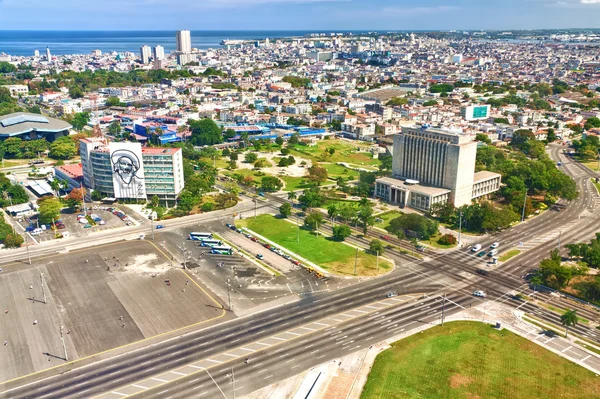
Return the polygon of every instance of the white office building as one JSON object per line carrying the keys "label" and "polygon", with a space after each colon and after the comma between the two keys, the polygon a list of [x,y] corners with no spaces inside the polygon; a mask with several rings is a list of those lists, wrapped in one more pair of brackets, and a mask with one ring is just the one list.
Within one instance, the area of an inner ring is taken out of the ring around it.
{"label": "white office building", "polygon": [[159,45],[158,45],[154,47],[153,52],[153,56],[155,61],[158,60],[163,60],[165,57],[164,47]]}
{"label": "white office building", "polygon": [[80,140],[80,151],[84,185],[88,188],[101,192],[104,196],[117,199],[132,199],[139,200],[148,199],[155,195],[164,200],[176,200],[184,185],[182,152],[180,148],[142,148],[140,143],[126,142],[108,142],[103,138],[92,137]]}
{"label": "white office building", "polygon": [[482,197],[500,189],[501,175],[490,172],[475,172],[477,144],[474,140],[474,136],[452,131],[430,128],[426,125],[422,127],[404,127],[401,133],[394,137],[392,176],[376,179],[375,195],[391,203],[426,211],[430,209],[433,204],[450,202],[457,207],[470,204],[473,199]]}
{"label": "white office building", "polygon": [[49,47],[46,47],[46,59],[49,63],[50,62],[52,58],[51,57],[51,53]]}
{"label": "white office building", "polygon": [[141,63],[143,64],[147,64],[150,62],[151,52],[151,48],[147,45],[142,45],[140,49],[140,55]]}
{"label": "white office building", "polygon": [[191,51],[191,38],[190,31],[188,30],[181,30],[183,31],[178,31],[176,34],[176,46],[177,52],[184,53],[190,53]]}

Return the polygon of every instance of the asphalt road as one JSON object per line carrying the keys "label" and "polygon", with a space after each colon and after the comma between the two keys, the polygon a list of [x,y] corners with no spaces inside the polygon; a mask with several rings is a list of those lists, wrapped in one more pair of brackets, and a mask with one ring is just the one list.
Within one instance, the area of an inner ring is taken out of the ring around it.
{"label": "asphalt road", "polygon": [[[10,398],[89,397],[116,390],[140,380],[189,364],[218,355],[237,346],[250,345],[256,341],[323,318],[343,313],[377,300],[391,289],[403,293],[430,293],[430,297],[421,300],[411,307],[402,306],[385,310],[391,314],[380,313],[384,318],[374,321],[367,315],[352,320],[355,339],[345,333],[344,326],[336,327],[344,333],[338,345],[336,339],[319,332],[309,339],[317,344],[314,351],[306,351],[306,344],[293,339],[278,347],[277,352],[266,349],[255,354],[249,365],[238,359],[219,363],[216,372],[211,369],[192,375],[144,392],[145,397],[189,397],[192,390],[211,398],[224,394],[224,390],[233,388],[229,370],[234,367],[237,394],[248,393],[309,368],[394,335],[393,329],[408,329],[422,322],[435,322],[438,318],[440,295],[446,292],[451,302],[446,303],[446,312],[453,312],[479,299],[470,296],[474,289],[484,289],[488,295],[488,300],[502,301],[536,315],[546,321],[558,323],[559,316],[534,305],[512,299],[515,293],[531,290],[522,277],[537,260],[547,256],[550,250],[558,245],[553,236],[547,236],[537,245],[530,247],[519,256],[490,271],[486,278],[473,273],[476,268],[486,267],[481,259],[466,250],[434,255],[423,261],[408,259],[392,275],[374,279],[330,293],[319,293],[306,297],[296,303],[283,306],[265,312],[231,321],[105,361],[57,375],[55,371],[44,373],[36,378],[10,382],[0,390],[11,389],[5,396]],[[566,159],[562,162],[566,171],[574,175],[582,195],[570,204],[563,204],[532,220],[489,238],[480,244],[485,247],[496,241],[508,249],[537,238],[541,234],[560,234],[563,243],[586,239],[595,233],[598,219],[593,212],[596,203],[595,196],[588,186],[590,174]],[[600,342],[600,337],[590,328],[580,325],[571,330]],[[453,282],[441,286],[437,283],[441,276],[452,278]],[[570,303],[563,303],[562,307],[573,307]],[[38,378],[53,376],[43,382]],[[290,366],[282,366],[291,359]]]}

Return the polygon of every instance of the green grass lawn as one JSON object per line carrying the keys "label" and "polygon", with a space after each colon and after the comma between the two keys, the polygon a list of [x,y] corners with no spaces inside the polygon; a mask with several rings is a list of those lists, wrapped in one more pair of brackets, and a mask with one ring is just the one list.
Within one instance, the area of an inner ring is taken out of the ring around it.
{"label": "green grass lawn", "polygon": [[454,398],[475,399],[503,398],[520,399],[543,398],[583,399],[600,398],[600,379],[591,372],[529,341],[506,330],[498,331],[486,324],[474,322],[451,322],[425,331],[394,343],[392,347],[377,356],[361,396],[362,399],[386,398],[412,398],[427,399]]}
{"label": "green grass lawn", "polygon": [[439,232],[433,236],[428,240],[419,240],[419,242],[432,247],[443,249],[447,249],[456,247],[459,244],[451,244],[449,245],[441,244],[437,241],[443,236]]}
{"label": "green grass lawn", "polygon": [[309,181],[302,177],[295,177],[279,175],[278,177],[286,184],[282,191],[294,191],[310,187],[311,185]]}
{"label": "green grass lawn", "polygon": [[357,171],[343,167],[343,166],[331,163],[319,163],[318,165],[326,169],[330,178],[334,178],[341,177],[345,178],[347,180],[354,180],[358,178],[359,174]]}
{"label": "green grass lawn", "polygon": [[394,211],[387,211],[381,214],[376,215],[376,218],[382,219],[382,222],[377,222],[373,225],[380,228],[385,229],[389,226],[390,221],[402,215],[402,212],[393,210]]}
{"label": "green grass lawn", "polygon": [[[300,229],[300,237],[299,244],[297,239],[298,229],[296,225],[270,215],[258,215],[257,219],[251,218],[236,221],[236,227],[246,227],[266,238],[333,273],[348,275],[354,275],[354,263],[357,249],[343,243],[331,240],[320,233],[318,237],[313,233],[304,229]],[[358,251],[357,275],[362,276],[372,276],[390,271],[391,265],[387,262],[380,260],[378,272],[376,266],[376,256],[368,254],[363,251]]]}
{"label": "green grass lawn", "polygon": [[[314,162],[329,162],[333,163],[340,162],[352,163],[358,166],[372,166],[377,167],[381,162],[377,159],[373,159],[370,153],[366,152],[356,151],[359,147],[364,149],[370,146],[359,142],[349,142],[342,140],[319,140],[315,146],[311,146],[297,145],[290,149],[292,155],[306,158],[310,158]],[[328,148],[335,148],[334,154],[323,158],[322,155]]]}
{"label": "green grass lawn", "polygon": [[507,261],[516,256],[520,254],[521,251],[519,250],[513,249],[503,254],[499,257],[499,261],[503,262]]}

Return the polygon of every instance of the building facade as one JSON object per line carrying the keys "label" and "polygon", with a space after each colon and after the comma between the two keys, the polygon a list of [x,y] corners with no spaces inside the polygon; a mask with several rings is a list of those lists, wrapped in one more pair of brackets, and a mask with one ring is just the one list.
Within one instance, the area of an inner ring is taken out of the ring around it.
{"label": "building facade", "polygon": [[153,52],[154,59],[155,61],[159,60],[163,60],[165,58],[164,47],[159,45],[158,45],[154,47]]}
{"label": "building facade", "polygon": [[140,47],[140,59],[142,64],[148,64],[150,61],[151,53],[151,49],[148,45],[144,45]]}
{"label": "building facade", "polygon": [[461,115],[464,119],[468,121],[479,120],[487,119],[490,114],[491,105],[478,105],[476,106],[466,106],[461,108]]}
{"label": "building facade", "polygon": [[392,177],[381,178],[376,181],[375,195],[389,202],[426,211],[434,204],[448,202],[457,207],[470,204],[472,200],[489,194],[500,189],[500,174],[488,172],[474,173],[477,147],[473,136],[455,132],[425,127],[404,127],[401,134],[394,136],[392,171]]}
{"label": "building facade", "polygon": [[125,199],[144,200],[156,195],[163,200],[175,200],[184,187],[182,150],[178,148],[142,148],[140,143],[126,142],[108,142],[103,138],[88,138],[80,140],[80,151],[84,185],[88,188],[99,191],[107,197],[118,199]]}
{"label": "building facade", "polygon": [[176,34],[176,48],[177,52],[184,53],[190,53],[191,51],[191,38],[190,31],[188,30],[181,30],[183,31],[178,31]]}

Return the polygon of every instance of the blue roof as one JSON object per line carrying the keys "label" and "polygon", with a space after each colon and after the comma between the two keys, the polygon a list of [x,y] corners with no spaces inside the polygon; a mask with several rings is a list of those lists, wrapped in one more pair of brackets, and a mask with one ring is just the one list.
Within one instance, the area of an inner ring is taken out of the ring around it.
{"label": "blue roof", "polygon": [[12,126],[20,123],[29,122],[45,123],[49,123],[48,119],[40,115],[34,115],[23,114],[16,116],[12,117],[2,120],[0,120],[0,124],[5,127]]}

